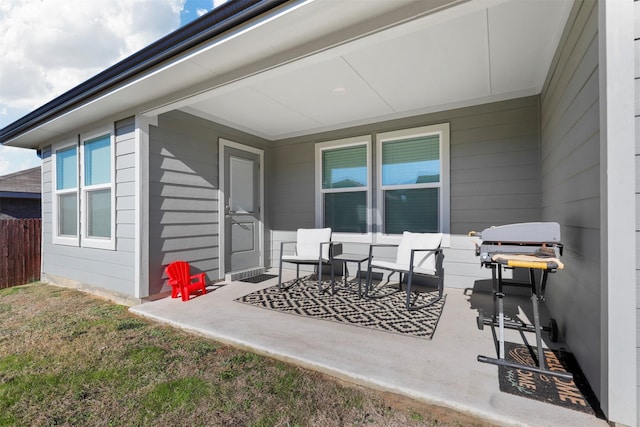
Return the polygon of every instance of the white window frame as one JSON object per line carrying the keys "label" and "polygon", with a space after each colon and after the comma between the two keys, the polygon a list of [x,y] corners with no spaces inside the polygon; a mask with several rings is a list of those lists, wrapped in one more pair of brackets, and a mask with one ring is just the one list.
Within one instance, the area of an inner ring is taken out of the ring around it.
{"label": "white window frame", "polygon": [[354,146],[358,146],[365,145],[366,149],[367,182],[366,191],[366,233],[356,233],[332,232],[332,240],[347,242],[357,242],[372,243],[372,184],[371,147],[372,139],[370,135],[364,135],[319,143],[315,145],[315,169],[316,173],[315,182],[315,211],[316,215],[315,222],[317,227],[324,227],[324,194],[331,193],[354,191],[363,191],[363,187],[351,189],[322,189],[322,155],[323,151]]}
{"label": "white window frame", "polygon": [[[82,247],[115,250],[116,246],[116,195],[115,174],[116,148],[114,126],[110,125],[81,134],[72,141],[68,140],[52,145],[52,229],[53,233],[52,244]],[[110,142],[110,178],[109,183],[90,186],[84,186],[85,174],[85,142],[109,134]],[[88,201],[87,192],[99,189],[110,189],[111,201],[111,210],[110,221],[111,232],[109,238],[88,237]],[[57,152],[75,145],[78,165],[77,171],[78,175],[75,189],[57,190]],[[75,191],[77,194],[77,235],[73,237],[59,235],[59,229],[58,196],[65,193],[69,193]]]}
{"label": "white window frame", "polygon": [[[80,178],[77,166],[78,160],[80,156],[80,151],[76,140],[72,141],[68,140],[59,144],[52,148],[53,157],[52,166],[52,239],[53,244],[73,246],[79,246],[81,232],[79,222],[80,185]],[[57,190],[57,153],[71,147],[76,147],[76,187],[72,189]],[[76,201],[76,211],[77,215],[76,236],[63,236],[59,234],[59,228],[58,195],[67,194],[75,192],[77,196]]]}
{"label": "white window frame", "polygon": [[[450,246],[450,126],[448,122],[434,125],[406,129],[376,134],[376,165],[377,185],[376,198],[377,202],[376,221],[378,228],[376,235],[376,241],[380,243],[398,243],[402,236],[398,234],[388,234],[384,232],[384,191],[392,189],[431,188],[439,188],[439,216],[440,232],[444,234],[443,241],[443,246]],[[436,183],[413,184],[402,186],[382,186],[382,147],[385,142],[431,135],[438,135],[440,142],[440,181]]]}
{"label": "white window frame", "polygon": [[[116,158],[115,153],[116,148],[114,130],[113,126],[108,126],[87,133],[81,134],[80,142],[81,150],[80,170],[81,208],[81,224],[82,236],[81,243],[83,247],[87,247],[112,250],[115,250],[116,212],[115,205],[116,201],[115,192],[115,162]],[[110,144],[110,179],[108,183],[89,186],[85,186],[85,168],[86,164],[85,147],[86,142],[109,134]],[[88,199],[88,193],[92,191],[109,189],[111,198],[110,229],[110,238],[90,237],[88,233],[89,216]]]}

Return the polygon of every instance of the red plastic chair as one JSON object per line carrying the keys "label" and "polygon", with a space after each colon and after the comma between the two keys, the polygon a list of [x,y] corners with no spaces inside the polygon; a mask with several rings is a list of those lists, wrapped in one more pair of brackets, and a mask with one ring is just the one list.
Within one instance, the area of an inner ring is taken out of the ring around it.
{"label": "red plastic chair", "polygon": [[172,288],[172,298],[177,298],[179,293],[181,295],[183,302],[189,300],[190,294],[200,290],[202,294],[206,294],[206,284],[205,273],[201,273],[194,275],[190,275],[190,266],[188,262],[182,261],[175,261],[168,265],[165,270],[169,279],[169,284]]}

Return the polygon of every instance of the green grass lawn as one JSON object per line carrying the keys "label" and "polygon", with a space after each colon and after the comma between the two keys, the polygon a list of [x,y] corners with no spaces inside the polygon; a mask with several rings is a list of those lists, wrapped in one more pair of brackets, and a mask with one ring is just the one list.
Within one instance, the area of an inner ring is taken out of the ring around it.
{"label": "green grass lawn", "polygon": [[312,426],[423,426],[489,426],[465,415],[365,389],[343,384],[323,375],[231,347],[132,315],[126,308],[74,290],[35,283],[0,291],[0,425],[39,426],[61,425],[78,426]]}

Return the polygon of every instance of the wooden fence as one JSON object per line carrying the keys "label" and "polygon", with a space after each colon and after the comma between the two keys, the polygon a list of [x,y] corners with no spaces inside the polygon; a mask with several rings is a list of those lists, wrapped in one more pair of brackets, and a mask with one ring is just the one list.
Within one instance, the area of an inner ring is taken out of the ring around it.
{"label": "wooden fence", "polygon": [[18,219],[14,220],[0,220],[0,289],[25,284],[40,279],[41,263],[41,219]]}

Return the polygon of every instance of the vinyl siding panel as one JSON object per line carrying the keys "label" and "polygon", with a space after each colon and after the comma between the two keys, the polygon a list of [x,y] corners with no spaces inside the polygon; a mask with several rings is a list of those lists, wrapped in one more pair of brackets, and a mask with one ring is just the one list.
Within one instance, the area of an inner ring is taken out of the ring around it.
{"label": "vinyl siding panel", "polygon": [[[372,155],[376,154],[375,133],[448,122],[450,127],[451,246],[445,249],[445,287],[472,288],[476,280],[483,280],[489,277],[489,272],[480,268],[474,252],[474,243],[467,235],[470,230],[481,230],[492,225],[541,220],[540,193],[539,96],[523,98],[407,118],[275,142],[273,150],[273,165],[267,170],[270,185],[271,249],[272,265],[277,266],[280,254],[280,241],[295,240],[295,229],[315,226],[315,143],[362,135],[372,135]],[[355,244],[349,252],[368,253],[367,244]],[[375,169],[372,188],[375,211],[376,207]],[[377,164],[374,157],[371,165]]]}
{"label": "vinyl siding panel", "polygon": [[600,258],[600,151],[598,61],[598,11],[597,2],[576,2],[548,75],[541,97],[541,156],[542,220],[560,222],[565,249],[563,259],[566,268],[549,279],[546,303],[550,311],[598,398],[601,394],[601,378],[600,327],[601,323]]}
{"label": "vinyl siding panel", "polygon": [[45,198],[43,213],[43,276],[45,280],[65,285],[100,289],[110,295],[121,295],[126,298],[134,296],[135,276],[134,205],[130,203],[122,203],[122,199],[129,198],[134,199],[134,174],[128,162],[123,162],[121,158],[133,155],[121,153],[128,153],[135,137],[133,117],[115,123],[115,151],[116,157],[115,166],[116,182],[114,190],[116,195],[115,215],[116,219],[116,250],[108,250],[52,244],[52,156],[51,147],[43,148],[43,194]]}
{"label": "vinyl siding panel", "polygon": [[[163,286],[163,268],[174,260],[184,260],[191,263],[194,274],[201,271],[205,272],[210,280],[219,279],[218,250],[219,229],[218,224],[218,176],[217,172],[218,154],[217,141],[214,134],[198,120],[189,116],[171,113],[159,117],[158,127],[150,126],[149,162],[149,291],[152,295],[169,288]],[[208,232],[198,235],[198,242],[194,242],[193,224]],[[209,261],[205,267],[202,261]],[[173,231],[168,234],[167,228]]]}
{"label": "vinyl siding panel", "polygon": [[219,240],[220,236],[219,213],[219,139],[223,138],[239,143],[262,147],[267,141],[179,111],[175,111],[159,116],[158,126],[150,126],[149,165],[149,294],[153,295],[169,289],[164,276],[164,268],[174,260],[185,260],[191,264],[193,273],[206,272],[209,282],[221,279]]}

